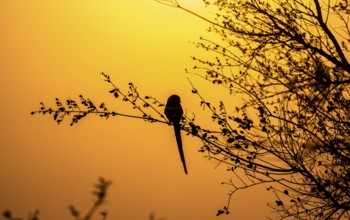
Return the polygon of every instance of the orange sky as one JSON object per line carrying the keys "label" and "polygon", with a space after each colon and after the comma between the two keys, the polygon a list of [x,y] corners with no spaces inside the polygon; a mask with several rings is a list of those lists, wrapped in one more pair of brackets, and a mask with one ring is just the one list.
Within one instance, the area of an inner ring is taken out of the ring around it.
{"label": "orange sky", "polygon": [[[214,170],[215,163],[207,160],[197,151],[201,145],[199,141],[183,134],[183,140],[189,175],[184,175],[171,127],[125,118],[102,119],[98,117],[89,117],[71,128],[68,121],[59,126],[49,117],[30,116],[30,111],[38,109],[40,100],[52,106],[55,97],[76,99],[82,94],[98,102],[105,102],[109,108],[133,113],[115,101],[108,92],[110,88],[98,73],[103,72],[110,74],[115,83],[125,88],[130,81],[137,85],[141,92],[146,95],[150,94],[165,102],[169,95],[175,93],[181,96],[184,109],[189,112],[199,111],[199,103],[191,93],[188,77],[199,86],[209,100],[222,95],[215,87],[193,76],[186,75],[183,69],[192,67],[191,55],[207,55],[189,43],[204,34],[208,24],[184,12],[158,4],[150,0],[105,1],[85,0],[2,0],[0,4],[0,60],[1,64],[0,109],[1,140],[0,151],[0,212],[10,208],[18,217],[25,218],[29,212],[40,209],[40,218],[49,220],[70,219],[68,205],[73,204],[84,214],[92,201],[91,190],[98,177],[102,176],[113,181],[104,209],[109,211],[109,219],[147,220],[149,213],[154,211],[157,217],[163,217],[168,220],[206,220],[215,219],[216,210],[222,208],[226,203],[228,188],[219,184],[231,178],[223,165]],[[262,189],[238,193],[233,199],[230,214],[217,219],[263,219],[270,212],[266,205],[268,194]],[[185,3],[194,10],[202,11],[201,0],[192,0]]]}

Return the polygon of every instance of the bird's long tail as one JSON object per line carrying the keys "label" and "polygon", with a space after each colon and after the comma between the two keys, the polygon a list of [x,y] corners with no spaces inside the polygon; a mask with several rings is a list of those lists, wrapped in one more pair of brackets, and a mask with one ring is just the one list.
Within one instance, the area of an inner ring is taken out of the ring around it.
{"label": "bird's long tail", "polygon": [[179,152],[181,159],[184,169],[185,173],[188,174],[187,171],[185,159],[182,145],[181,133],[179,132],[181,131],[180,128],[180,124],[176,123],[174,125],[175,134],[178,147]]}

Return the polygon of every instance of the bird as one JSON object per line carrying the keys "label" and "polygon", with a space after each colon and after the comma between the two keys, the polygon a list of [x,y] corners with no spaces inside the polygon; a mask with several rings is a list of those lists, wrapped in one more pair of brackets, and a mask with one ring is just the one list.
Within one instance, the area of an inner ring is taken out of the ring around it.
{"label": "bird", "polygon": [[164,113],[168,120],[172,123],[174,127],[175,135],[179,152],[183,166],[185,174],[188,174],[184,155],[182,144],[180,129],[180,122],[182,118],[183,112],[183,110],[181,104],[180,97],[177,95],[171,95],[168,99],[165,108]]}

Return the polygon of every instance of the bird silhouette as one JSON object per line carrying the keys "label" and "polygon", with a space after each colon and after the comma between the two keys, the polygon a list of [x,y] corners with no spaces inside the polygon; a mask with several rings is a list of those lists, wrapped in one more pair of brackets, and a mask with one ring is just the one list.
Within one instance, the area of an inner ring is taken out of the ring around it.
{"label": "bird silhouette", "polygon": [[172,95],[168,98],[167,103],[164,112],[169,121],[173,124],[177,143],[179,152],[184,169],[184,170],[187,175],[187,171],[185,159],[182,144],[182,142],[180,130],[180,122],[183,114],[183,110],[180,103],[181,103],[180,98],[178,95]]}

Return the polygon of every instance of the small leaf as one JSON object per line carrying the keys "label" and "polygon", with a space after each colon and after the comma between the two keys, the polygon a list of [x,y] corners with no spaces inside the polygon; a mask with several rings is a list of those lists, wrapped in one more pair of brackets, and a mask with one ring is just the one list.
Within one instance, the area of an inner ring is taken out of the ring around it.
{"label": "small leaf", "polygon": [[241,135],[237,135],[236,138],[236,140],[246,140],[246,138],[245,137]]}
{"label": "small leaf", "polygon": [[57,111],[54,115],[54,120],[56,121],[58,116],[58,112]]}
{"label": "small leaf", "polygon": [[276,205],[278,206],[282,206],[283,204],[284,203],[280,200],[276,200]]}
{"label": "small leaf", "polygon": [[12,215],[11,211],[7,210],[6,209],[3,213],[3,217],[10,219],[12,219]]}
{"label": "small leaf", "polygon": [[235,139],[231,137],[226,141],[229,143],[235,142],[234,141]]}
{"label": "small leaf", "polygon": [[223,210],[218,210],[217,214],[215,215],[217,216],[221,215],[225,213]]}
{"label": "small leaf", "polygon": [[69,208],[70,211],[72,216],[76,218],[79,218],[80,215],[76,208],[72,205],[70,205]]}
{"label": "small leaf", "polygon": [[197,135],[198,134],[198,130],[196,125],[191,122],[189,124],[191,127],[191,134],[193,135]]}
{"label": "small leaf", "polygon": [[118,92],[115,92],[114,95],[115,98],[118,98],[119,96]]}

